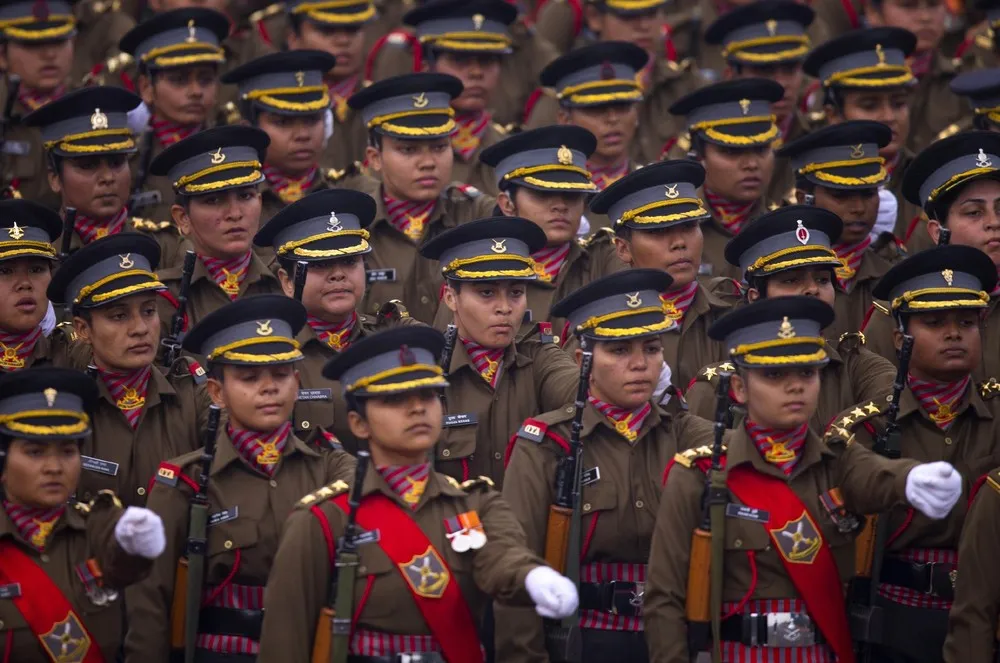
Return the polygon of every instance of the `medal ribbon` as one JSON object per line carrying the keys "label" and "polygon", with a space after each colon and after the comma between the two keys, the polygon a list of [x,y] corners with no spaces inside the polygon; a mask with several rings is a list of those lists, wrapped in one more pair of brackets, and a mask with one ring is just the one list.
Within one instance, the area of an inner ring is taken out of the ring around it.
{"label": "medal ribbon", "polygon": [[55,525],[66,510],[65,504],[57,507],[48,509],[17,505],[3,499],[3,506],[5,511],[23,540],[39,551],[44,551],[47,540]]}
{"label": "medal ribbon", "polygon": [[947,383],[941,383],[916,379],[910,373],[907,384],[910,390],[917,399],[932,421],[942,430],[947,430],[958,415],[960,409],[971,382],[971,376],[967,376],[955,382]]}
{"label": "medal ribbon", "polygon": [[154,114],[150,120],[150,127],[161,146],[168,147],[194,134],[200,127],[200,125],[188,126],[181,125],[176,123],[161,119]]}
{"label": "medal ribbon", "polygon": [[346,121],[350,109],[347,101],[357,88],[358,76],[352,76],[339,81],[334,81],[328,82],[328,87],[334,113],[338,122],[342,123]]}
{"label": "medal ribbon", "polygon": [[269,477],[273,476],[287,443],[291,426],[291,422],[286,422],[273,431],[264,433],[256,431],[241,429],[236,429],[227,423],[227,432],[238,454],[254,469]]}
{"label": "medal ribbon", "polygon": [[66,85],[61,85],[49,92],[45,92],[27,87],[22,85],[19,89],[18,94],[18,99],[22,105],[30,111],[34,111],[43,106],[62,97],[66,91]]}
{"label": "medal ribbon", "polygon": [[436,201],[418,202],[396,200],[384,194],[383,199],[386,209],[388,221],[398,230],[404,234],[412,241],[417,242],[423,236],[425,226],[436,204]]}
{"label": "medal ribbon", "polygon": [[31,355],[36,344],[42,333],[41,325],[28,332],[21,334],[0,330],[0,350],[2,354],[0,358],[0,369],[7,372],[19,370],[25,367],[27,358]]}
{"label": "medal ribbon", "polygon": [[534,268],[539,280],[548,283],[553,282],[557,277],[568,256],[571,247],[570,242],[562,245],[554,247],[546,247],[530,255],[535,262]]}
{"label": "medal ribbon", "polygon": [[452,139],[453,151],[464,161],[468,162],[482,142],[482,138],[491,120],[491,114],[485,111],[471,113],[457,113],[455,119],[457,127],[457,132]]}
{"label": "medal ribbon", "polygon": [[617,432],[631,442],[637,439],[639,431],[651,411],[651,406],[649,402],[644,403],[641,407],[631,411],[598,399],[592,396],[588,396],[588,401],[610,421]]}
{"label": "medal ribbon", "polygon": [[629,163],[626,159],[622,164],[608,167],[599,167],[588,162],[587,168],[591,173],[593,183],[602,191],[628,173],[629,167]]}
{"label": "medal ribbon", "polygon": [[838,282],[842,289],[846,291],[855,277],[861,262],[872,241],[870,235],[860,242],[855,244],[836,244],[832,247],[841,263],[841,267],[836,268],[835,272]]}
{"label": "medal ribbon", "polygon": [[496,349],[489,349],[470,340],[463,339],[461,340],[468,354],[480,376],[489,384],[491,388],[495,388],[497,383],[504,351],[504,348]]}
{"label": "medal ribbon", "polygon": [[201,260],[212,278],[227,295],[234,301],[238,297],[242,283],[245,279],[252,256],[252,252],[248,251],[245,255],[231,259],[218,259],[203,255],[200,255]]}
{"label": "medal ribbon", "polygon": [[136,371],[128,372],[118,372],[99,369],[99,374],[116,404],[125,416],[131,428],[136,429],[145,404],[149,378],[151,374],[151,367],[147,366]]}
{"label": "medal ribbon", "polygon": [[791,474],[801,457],[809,424],[803,424],[797,428],[790,430],[781,430],[764,427],[747,420],[746,425],[747,432],[756,447],[766,461],[779,467],[786,476]]}
{"label": "medal ribbon", "polygon": [[389,485],[393,492],[399,496],[411,509],[415,509],[425,491],[430,469],[429,463],[422,463],[413,465],[399,466],[386,466],[377,468],[378,472]]}
{"label": "medal ribbon", "polygon": [[357,313],[352,311],[351,316],[345,321],[338,323],[330,323],[310,315],[307,318],[308,323],[321,342],[327,345],[335,351],[341,351],[347,349],[350,344],[350,336],[357,320]]}
{"label": "medal ribbon", "polygon": [[318,173],[318,167],[314,165],[306,174],[298,178],[287,176],[275,167],[265,164],[262,169],[265,177],[272,189],[284,203],[288,204],[300,200],[313,184]]}
{"label": "medal ribbon", "polygon": [[714,215],[728,231],[735,235],[741,230],[756,202],[742,203],[732,202],[711,192],[705,187],[705,199]]}
{"label": "medal ribbon", "polygon": [[[661,301],[668,306],[667,317],[679,324],[683,322],[686,313],[691,306],[696,295],[698,284],[697,280],[694,280],[688,284],[661,294]],[[679,326],[675,328],[679,331]]]}
{"label": "medal ribbon", "polygon": [[119,233],[124,227],[125,222],[128,217],[128,207],[123,207],[113,218],[101,220],[92,218],[82,214],[76,216],[74,222],[74,229],[85,245],[95,240]]}

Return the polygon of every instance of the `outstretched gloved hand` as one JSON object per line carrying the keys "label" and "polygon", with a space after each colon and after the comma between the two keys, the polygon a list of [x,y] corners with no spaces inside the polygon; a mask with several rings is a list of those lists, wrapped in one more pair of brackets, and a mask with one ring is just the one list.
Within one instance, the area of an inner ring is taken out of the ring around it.
{"label": "outstretched gloved hand", "polygon": [[540,566],[530,570],[525,579],[525,586],[536,607],[536,611],[540,616],[553,619],[561,619],[575,613],[577,609],[579,600],[576,586],[569,579],[547,566]]}
{"label": "outstretched gloved hand", "polygon": [[164,526],[160,517],[154,512],[145,508],[129,506],[115,525],[115,536],[116,540],[125,552],[131,555],[136,555],[150,559],[154,559],[163,553],[166,543]]}
{"label": "outstretched gloved hand", "polygon": [[934,519],[941,519],[947,516],[962,494],[962,477],[950,463],[938,461],[919,465],[911,470],[906,478],[905,493],[908,502],[915,508],[928,517]]}

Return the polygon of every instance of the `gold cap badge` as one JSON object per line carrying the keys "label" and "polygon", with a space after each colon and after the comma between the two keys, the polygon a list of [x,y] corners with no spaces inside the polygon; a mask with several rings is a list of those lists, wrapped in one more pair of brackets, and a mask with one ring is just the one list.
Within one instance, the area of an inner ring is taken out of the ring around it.
{"label": "gold cap badge", "polygon": [[98,108],[96,108],[90,119],[92,130],[103,130],[108,129],[108,117]]}
{"label": "gold cap badge", "polygon": [[571,165],[573,162],[573,158],[571,150],[564,145],[561,145],[557,152],[557,157],[559,164],[564,165]]}

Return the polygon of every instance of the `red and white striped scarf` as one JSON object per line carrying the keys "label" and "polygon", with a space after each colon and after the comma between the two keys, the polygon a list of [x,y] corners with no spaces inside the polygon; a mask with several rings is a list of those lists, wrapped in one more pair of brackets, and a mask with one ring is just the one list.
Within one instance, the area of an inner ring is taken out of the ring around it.
{"label": "red and white striped scarf", "polygon": [[436,205],[436,200],[424,202],[414,202],[394,199],[383,193],[383,201],[386,207],[387,219],[394,227],[414,242],[419,241],[422,237],[427,223]]}
{"label": "red and white striped scarf", "polygon": [[357,314],[353,311],[347,320],[340,322],[326,322],[309,314],[307,318],[308,323],[320,341],[336,351],[346,350],[350,344],[350,335],[357,321]]}
{"label": "red and white striped scarf", "polygon": [[602,191],[609,186],[620,179],[628,173],[629,169],[629,163],[626,159],[622,164],[605,167],[599,167],[589,162],[587,168],[591,173],[591,179],[598,189]]}
{"label": "red and white striped scarf", "polygon": [[918,78],[922,78],[930,72],[932,65],[935,51],[923,51],[921,52],[916,52],[907,60],[912,74]]}
{"label": "red and white striped scarf", "polygon": [[779,467],[785,475],[790,475],[799,461],[803,452],[809,424],[803,424],[796,429],[788,430],[780,430],[764,427],[747,420],[746,425],[746,430],[752,441],[765,460],[770,463]]}
{"label": "red and white striped scarf", "polygon": [[149,379],[151,374],[151,367],[147,366],[139,370],[126,373],[99,369],[99,374],[116,404],[125,416],[131,428],[135,431],[144,408]]}
{"label": "red and white striped scarf", "polygon": [[27,357],[30,357],[42,333],[42,327],[38,326],[26,333],[11,332],[0,329],[0,369],[6,372],[16,371],[25,368]]}
{"label": "red and white striped scarf", "polygon": [[345,122],[350,111],[348,100],[356,90],[358,81],[358,76],[352,76],[338,81],[327,81],[328,88],[331,99],[331,105],[335,116],[338,122]]}
{"label": "red and white striped scarf", "polygon": [[50,535],[55,525],[66,510],[65,505],[47,509],[13,504],[3,499],[3,506],[5,511],[23,540],[39,551],[43,551]]}
{"label": "red and white striped scarf", "polygon": [[942,383],[917,379],[910,374],[907,384],[911,392],[916,398],[933,422],[942,430],[947,430],[958,415],[971,382],[971,376],[967,376],[957,381],[949,383]]}
{"label": "red and white striped scarf", "polygon": [[95,240],[119,233],[123,230],[128,214],[128,208],[124,207],[110,220],[105,219],[101,220],[92,218],[78,213],[74,221],[74,229],[85,246]]}
{"label": "red and white striped scarf", "polygon": [[388,466],[378,467],[377,470],[390,487],[411,509],[415,509],[423,494],[429,477],[430,467],[429,463],[420,463],[420,464],[401,466]]}
{"label": "red and white striped scarf", "polygon": [[34,111],[43,106],[62,97],[66,91],[66,85],[61,85],[47,93],[39,90],[26,87],[22,85],[19,89],[18,94],[18,99],[22,105],[30,111]]}
{"label": "red and white striped scarf", "polygon": [[648,401],[638,408],[631,411],[603,401],[592,396],[588,396],[588,401],[611,422],[617,432],[631,442],[635,441],[642,426],[651,411],[651,406]]}
{"label": "red and white striped scarf", "polygon": [[252,252],[248,251],[244,256],[228,259],[218,259],[203,255],[199,256],[210,275],[219,286],[234,302],[237,298],[242,284],[248,272],[248,268],[252,258]]}
{"label": "red and white striped scarf", "polygon": [[548,283],[553,282],[558,276],[560,270],[565,262],[571,247],[570,242],[556,247],[546,247],[530,255],[535,262],[535,271],[539,280]]}
{"label": "red and white striped scarf", "polygon": [[455,119],[457,127],[457,132],[452,138],[452,144],[455,154],[463,161],[468,162],[472,156],[480,146],[483,137],[491,121],[491,113],[484,111],[470,113],[457,113]]}
{"label": "red and white striped scarf", "polygon": [[505,349],[489,349],[473,341],[462,338],[462,342],[475,368],[483,379],[491,388],[495,388],[502,368],[502,361]]}
{"label": "red and white striped scarf", "polygon": [[871,243],[871,237],[867,236],[864,240],[855,244],[836,244],[832,247],[841,263],[841,267],[836,268],[835,272],[839,285],[846,292],[857,273],[864,256]]}
{"label": "red and white striped scarf", "polygon": [[746,203],[732,202],[704,188],[705,199],[709,206],[712,213],[728,231],[735,235],[739,233],[745,223],[749,220],[749,216],[757,201]]}
{"label": "red and white striped scarf", "polygon": [[698,286],[697,280],[693,280],[692,282],[684,286],[673,289],[661,294],[661,301],[673,310],[668,310],[667,317],[679,324],[683,322],[685,316],[692,304],[696,294]]}
{"label": "red and white striped scarf", "polygon": [[160,118],[154,114],[150,120],[150,127],[161,146],[168,147],[192,135],[199,130],[201,125],[185,126],[166,120]]}
{"label": "red and white striped scarf", "polygon": [[285,204],[289,204],[300,200],[314,183],[318,172],[318,167],[314,165],[306,174],[298,178],[287,176],[275,167],[265,164],[262,169],[265,177],[271,188]]}
{"label": "red and white striped scarf", "polygon": [[291,422],[285,422],[272,432],[262,432],[233,428],[231,424],[227,424],[227,431],[238,454],[254,469],[269,477],[273,475],[288,443],[288,439],[291,426]]}

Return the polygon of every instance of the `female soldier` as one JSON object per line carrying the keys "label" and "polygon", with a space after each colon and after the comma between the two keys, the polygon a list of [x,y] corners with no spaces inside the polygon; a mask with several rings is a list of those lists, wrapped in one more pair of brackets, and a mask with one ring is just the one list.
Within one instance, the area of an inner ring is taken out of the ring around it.
{"label": "female soldier", "polygon": [[89,414],[98,396],[94,383],[84,373],[42,366],[0,376],[0,473],[2,505],[0,516],[0,617],[0,658],[3,663],[49,663],[62,660],[85,661],[114,660],[122,642],[123,608],[118,591],[149,573],[150,561],[163,553],[165,542],[162,520],[153,512],[134,506],[125,510],[111,491],[102,491],[91,503],[69,502],[81,473],[80,442],[91,434]]}
{"label": "female soldier", "polygon": [[[552,309],[569,320],[573,331],[592,346],[593,360],[582,432],[584,475],[582,496],[586,537],[581,555],[580,591],[584,662],[648,661],[642,623],[641,595],[663,468],[678,449],[712,442],[712,426],[698,417],[671,418],[652,399],[662,364],[662,334],[677,323],[669,317],[659,295],[670,287],[671,277],[661,270],[635,269],[603,278],[579,289]],[[526,421],[512,441],[503,494],[526,531],[528,546],[540,554],[546,547],[546,517],[554,501],[557,467],[570,451],[571,424],[575,408],[568,405]],[[546,659],[542,622],[527,610],[497,607],[497,659],[508,662]]]}
{"label": "female soldier", "polygon": [[[204,583],[199,583],[205,609],[200,614],[196,651],[198,655],[239,662],[255,660],[262,616],[263,590],[277,549],[279,529],[298,498],[324,484],[351,476],[354,460],[340,450],[321,455],[292,433],[290,419],[299,385],[295,363],[303,357],[294,338],[306,320],[302,305],[282,295],[265,295],[238,300],[208,316],[184,337],[184,350],[207,357],[209,373],[208,390],[215,404],[226,409],[228,421],[218,437],[207,490],[211,526],[207,540]],[[193,452],[159,466],[147,503],[166,520],[167,554],[157,561],[149,578],[135,588],[129,599],[131,624],[125,647],[126,660],[132,663],[166,663],[170,658],[170,614],[175,591],[184,591],[184,585],[175,588],[177,563],[185,553],[189,522],[189,503],[198,486],[201,452]]]}
{"label": "female soldier", "polygon": [[[339,380],[350,408],[349,421],[355,436],[367,442],[375,468],[367,469],[359,486],[350,487],[341,481],[303,498],[287,523],[266,592],[265,619],[259,661],[266,662],[308,663],[316,636],[317,619],[327,602],[331,582],[355,577],[333,569],[342,561],[334,543],[341,539],[350,510],[359,527],[379,535],[366,537],[360,547],[357,585],[337,588],[351,598],[350,605],[337,605],[338,615],[354,615],[349,634],[334,635],[333,649],[342,655],[345,647],[353,663],[416,660],[482,661],[477,625],[488,598],[529,606],[545,617],[560,618],[576,611],[577,595],[573,585],[525,547],[522,529],[487,477],[461,483],[431,469],[427,456],[441,436],[443,415],[441,393],[446,383],[439,365],[444,338],[431,328],[412,327],[389,330],[361,340],[329,363],[324,372],[329,379]],[[367,466],[367,455],[358,460]]]}

